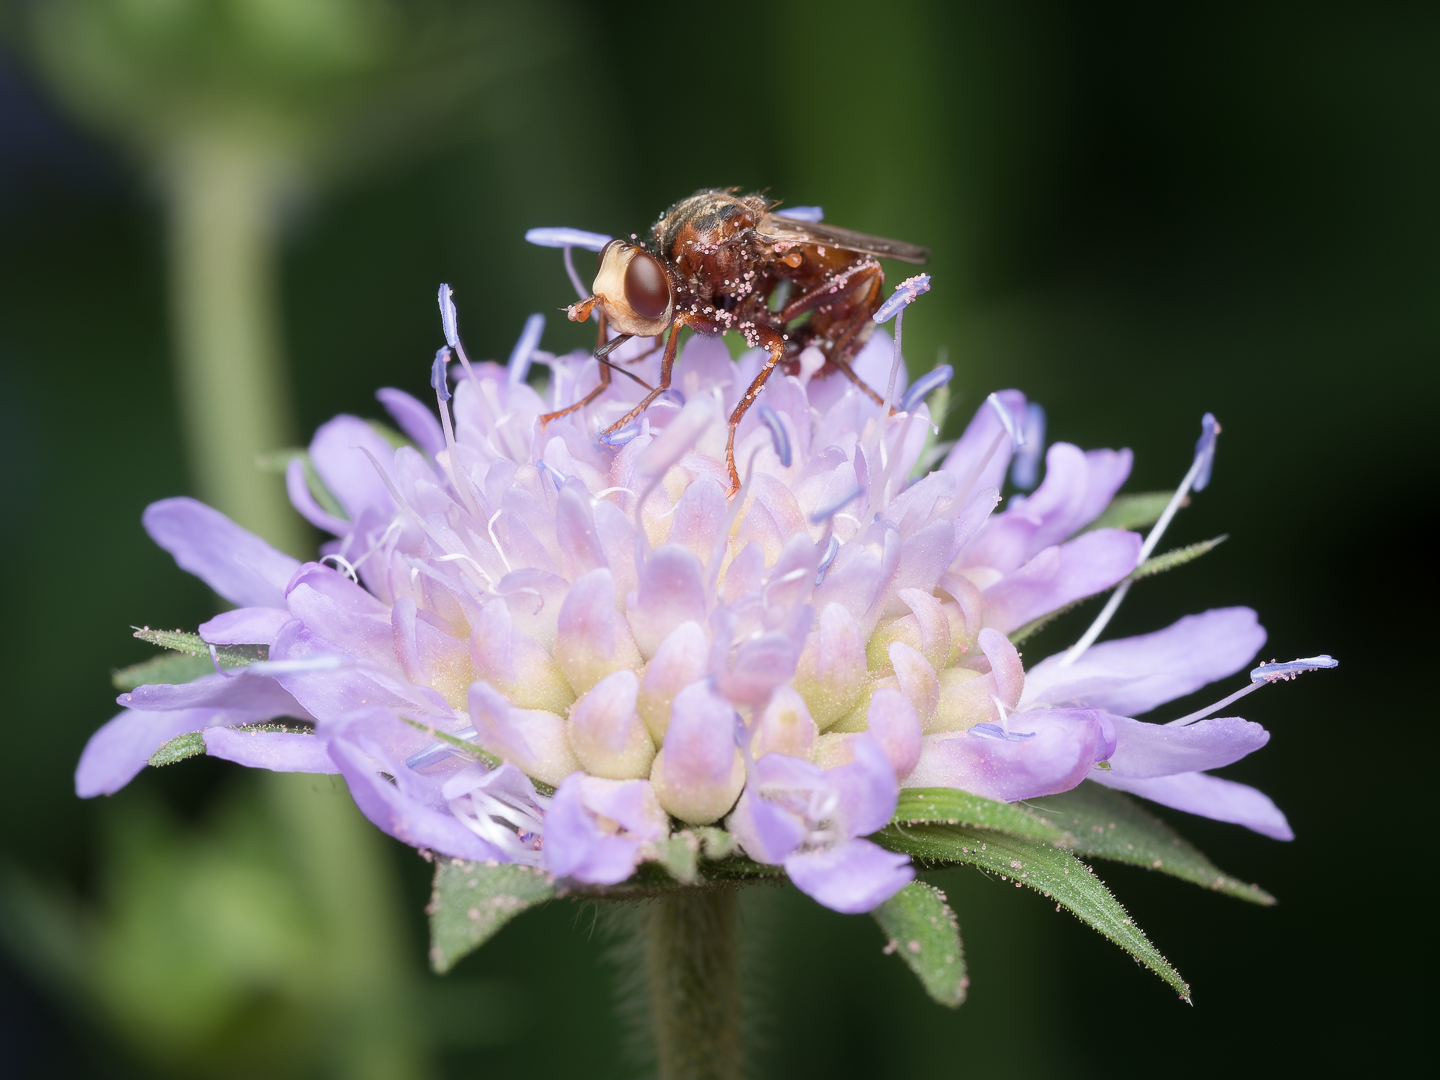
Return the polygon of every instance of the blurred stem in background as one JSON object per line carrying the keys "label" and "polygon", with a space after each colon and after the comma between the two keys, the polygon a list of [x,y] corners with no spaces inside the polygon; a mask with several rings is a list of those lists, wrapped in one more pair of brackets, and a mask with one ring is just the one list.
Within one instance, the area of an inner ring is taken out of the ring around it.
{"label": "blurred stem in background", "polygon": [[177,150],[167,172],[170,242],[170,287],[180,403],[199,497],[284,550],[303,558],[314,545],[307,529],[285,500],[281,478],[256,468],[258,455],[292,443],[295,436],[277,302],[276,244],[277,170],[272,162],[245,147],[201,132]]}
{"label": "blurred stem in background", "polygon": [[[485,4],[378,0],[192,0],[146,5],[118,0],[56,0],[26,7],[29,42],[43,72],[76,112],[119,140],[159,177],[168,212],[170,300],[180,407],[198,496],[297,557],[313,553],[313,538],[285,499],[282,479],[257,468],[257,456],[296,441],[279,306],[278,242],[283,198],[304,182],[323,182],[473,133],[482,88],[495,77],[526,63],[524,18]],[[286,846],[290,892],[308,898],[307,992],[278,994],[321,1027],[308,1042],[327,1048],[326,1074],[377,1080],[428,1075],[428,1053],[416,1025],[420,948],[406,937],[384,841],[347,799],[316,791],[313,777],[273,775],[262,782],[264,810],[235,811],[227,826]],[[152,939],[166,946],[118,964],[70,964],[72,977],[95,985],[73,988],[152,1057],[174,1061],[178,1048],[164,1042],[201,1036],[185,1026],[190,995],[133,995],[127,971],[147,971],[161,985],[184,986],[216,944],[205,934],[165,935],[141,926],[156,918],[124,892],[166,881],[183,893],[210,862],[186,855],[181,837],[161,830],[148,854],[156,873],[117,873],[97,935],[76,934],[102,953]],[[225,1039],[267,1046],[271,1036],[236,1012],[228,1024],[212,1017],[202,1031],[230,1031]],[[269,915],[263,910],[233,912],[235,934],[266,940]],[[136,438],[144,438],[145,417],[136,416]]]}

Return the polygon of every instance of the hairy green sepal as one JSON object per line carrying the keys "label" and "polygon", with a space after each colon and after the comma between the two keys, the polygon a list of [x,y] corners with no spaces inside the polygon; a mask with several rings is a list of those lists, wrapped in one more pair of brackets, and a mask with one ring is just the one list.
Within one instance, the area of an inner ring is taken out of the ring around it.
{"label": "hairy green sepal", "polygon": [[183,684],[214,672],[214,667],[208,655],[202,656],[185,653],[169,653],[154,657],[149,660],[112,672],[112,684],[118,691],[129,692],[143,685],[164,684]]}
{"label": "hairy green sepal", "polygon": [[136,629],[133,637],[170,650],[198,657],[210,658],[212,649],[221,668],[231,668],[245,666],[268,659],[268,646],[263,644],[249,645],[212,645],[204,641],[198,634],[181,631],[154,630],[146,627]]}
{"label": "hairy green sepal", "polygon": [[1167,824],[1123,794],[1087,781],[1071,791],[1030,802],[1037,810],[1051,816],[1051,821],[1070,835],[1064,846],[1077,853],[1124,862],[1156,870],[1243,900],[1267,906],[1275,903],[1275,898],[1255,884],[1247,884],[1226,874]]}
{"label": "hairy green sepal", "polygon": [[169,740],[154,752],[148,760],[149,766],[160,767],[176,763],[185,759],[205,753],[206,747],[202,732],[197,731],[185,734]]}
{"label": "hairy green sepal", "polygon": [[553,897],[556,891],[553,879],[543,871],[518,864],[490,864],[438,857],[431,902],[427,910],[430,917],[431,937],[430,962],[437,973],[446,973],[462,958],[486,942],[509,921],[524,911]]}
{"label": "hairy green sepal", "polygon": [[1054,900],[1161,977],[1186,1001],[1190,1000],[1189,986],[1163,956],[1159,953],[1091,869],[1067,851],[1051,844],[1001,832],[958,825],[921,824],[904,826],[892,825],[874,837],[884,846],[922,861],[973,865],[1020,886],[1026,886]]}
{"label": "hairy green sepal", "polygon": [[963,949],[957,921],[942,891],[927,883],[914,881],[871,913],[889,939],[885,951],[897,953],[916,975],[930,996],[939,1003],[953,1008],[963,1004],[969,982],[966,973]]}

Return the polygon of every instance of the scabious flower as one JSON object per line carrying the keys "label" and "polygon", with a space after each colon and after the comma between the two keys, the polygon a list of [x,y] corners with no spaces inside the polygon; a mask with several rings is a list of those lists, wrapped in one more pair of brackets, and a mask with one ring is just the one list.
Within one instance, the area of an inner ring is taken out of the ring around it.
{"label": "scabious flower", "polygon": [[[701,827],[724,827],[752,861],[782,867],[797,887],[839,912],[871,911],[912,880],[908,858],[866,840],[890,820],[903,787],[953,788],[1004,802],[1063,792],[1085,779],[1287,839],[1285,816],[1259,791],[1207,774],[1266,744],[1262,727],[1231,716],[1164,726],[1132,718],[1244,668],[1266,639],[1252,611],[1232,607],[1190,616],[1159,632],[1068,651],[1026,668],[1010,637],[1037,620],[1124,581],[1150,551],[1138,533],[1093,527],[1131,471],[1131,452],[1051,445],[1040,487],[997,513],[1000,487],[1019,449],[1018,479],[1032,487],[1045,415],[1015,389],[991,395],[934,472],[911,479],[933,429],[925,395],[948,377],[948,368],[907,387],[889,337],[876,331],[854,365],[869,386],[888,386],[893,416],[841,378],[812,379],[817,357],[802,357],[800,376],[773,377],[736,434],[741,490],[728,500],[724,419],[758,370],[761,349],[732,360],[719,339],[692,336],[683,350],[672,391],[617,436],[598,438],[657,378],[659,357],[634,340],[609,355],[622,373],[590,406],[545,425],[540,421],[595,386],[599,366],[587,352],[555,357],[536,350],[543,321],[532,320],[506,367],[465,359],[448,290],[441,289],[446,343],[432,367],[439,413],[397,389],[378,392],[404,440],[350,415],[325,423],[286,474],[293,506],[330,536],[318,561],[299,563],[191,498],[152,504],[142,518],[152,538],[235,607],[198,628],[210,646],[266,645],[269,659],[179,685],[146,685],[118,699],[123,708],[87,745],[75,779],[82,797],[117,791],[171,738],[200,731],[208,754],[254,767],[342,774],[362,812],[381,829],[414,846],[457,858],[524,864],[588,886],[615,885]],[[544,399],[526,380],[531,363],[550,367]],[[313,731],[264,729],[282,716],[313,724]]]}

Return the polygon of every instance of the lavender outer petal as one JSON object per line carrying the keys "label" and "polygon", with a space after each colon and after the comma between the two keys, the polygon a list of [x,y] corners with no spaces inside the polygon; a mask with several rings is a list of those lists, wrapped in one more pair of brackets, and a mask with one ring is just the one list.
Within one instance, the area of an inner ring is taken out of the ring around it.
{"label": "lavender outer petal", "polygon": [[157,544],[172,555],[181,568],[198,577],[225,599],[239,606],[284,607],[284,587],[300,565],[299,561],[277,550],[224,515],[193,499],[181,497],[162,500],[148,506],[141,517],[145,530]]}
{"label": "lavender outer petal", "polygon": [[1185,773],[1147,779],[1123,778],[1097,772],[1090,777],[1105,786],[1137,795],[1162,805],[1221,821],[1238,824],[1277,840],[1291,841],[1295,837],[1284,815],[1268,796],[1253,787],[1202,773]]}
{"label": "lavender outer petal", "polygon": [[198,632],[202,639],[208,643],[218,645],[245,644],[269,644],[281,628],[291,617],[287,609],[264,607],[247,607],[222,613],[200,625]]}
{"label": "lavender outer petal", "polygon": [[213,709],[168,710],[154,711],[126,709],[114,717],[91,736],[83,751],[75,773],[76,794],[82,798],[113,794],[122,788],[146,766],[151,755],[168,741],[181,735],[200,730],[224,714]]}
{"label": "lavender outer petal", "polygon": [[604,834],[582,803],[582,785],[586,778],[583,773],[574,773],[561,783],[551,801],[545,820],[544,864],[547,870],[558,877],[569,877],[594,884],[616,884],[629,877],[638,861],[640,852],[640,842],[626,837]]}
{"label": "lavender outer petal", "polygon": [[[1004,426],[993,408],[983,400],[974,417],[940,467],[944,471],[953,473],[964,483],[973,481],[971,491],[977,491],[990,486],[997,489],[1002,486],[1014,448],[1007,436],[1000,439],[1000,444],[983,468],[981,464],[997,436],[1003,436]],[[1016,390],[999,391],[997,396],[1014,416],[1024,416],[1026,401],[1024,394]]]}
{"label": "lavender outer petal", "polygon": [[1116,735],[1116,748],[1110,756],[1111,775],[1132,779],[1144,779],[1218,768],[1238,760],[1267,744],[1271,735],[1260,725],[1235,717],[1211,718],[1183,727],[1146,723],[1119,716],[1110,716]]}
{"label": "lavender outer petal", "polygon": [[309,448],[312,464],[329,490],[333,493],[352,521],[356,521],[365,510],[374,509],[388,518],[395,513],[395,506],[375,463],[387,468],[394,457],[394,448],[367,423],[353,416],[340,415],[318,428]]}
{"label": "lavender outer petal", "polygon": [[1056,793],[1075,787],[1091,773],[1091,766],[1112,750],[1102,715],[1093,709],[1017,713],[1008,721],[1014,740],[971,731],[926,736],[918,766],[904,781],[904,787],[953,787],[987,798],[1009,801]]}
{"label": "lavender outer petal", "polygon": [[382,388],[376,392],[376,396],[395,420],[400,429],[423,451],[432,457],[445,446],[443,431],[432,410],[413,396],[398,389]]}
{"label": "lavender outer petal", "polygon": [[1058,547],[1046,548],[1019,569],[983,591],[987,623],[1003,633],[1008,633],[1031,621],[1072,601],[1097,593],[1120,581],[1135,568],[1142,541],[1138,534],[1114,529],[1098,529]]}
{"label": "lavender outer petal", "polygon": [[784,864],[788,875],[797,888],[828,908],[846,914],[858,914],[870,911],[897,893],[915,877],[907,856],[887,851],[865,839],[854,839],[828,849],[788,856]]}
{"label": "lavender outer petal", "polygon": [[211,727],[204,734],[207,755],[246,766],[280,772],[297,772],[335,774],[341,771],[330,756],[325,740],[309,734],[278,732],[244,732],[225,727]]}
{"label": "lavender outer petal", "polygon": [[1103,642],[1092,646],[1075,665],[1062,666],[1063,652],[1050,657],[1031,668],[1026,676],[1021,708],[1089,706],[1128,716],[1139,715],[1163,703],[1185,695],[1244,668],[1263,645],[1267,636],[1254,611],[1244,606],[1212,610],[1183,618],[1164,629],[1150,634]]}

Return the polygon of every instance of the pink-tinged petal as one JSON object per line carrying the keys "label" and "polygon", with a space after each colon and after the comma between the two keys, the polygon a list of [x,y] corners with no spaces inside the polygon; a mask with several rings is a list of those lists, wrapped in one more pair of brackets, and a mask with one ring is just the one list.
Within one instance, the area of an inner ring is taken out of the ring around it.
{"label": "pink-tinged petal", "polygon": [[572,479],[566,481],[557,494],[556,509],[556,533],[561,555],[561,569],[567,579],[574,581],[584,574],[607,565],[606,559],[587,492],[580,482]]}
{"label": "pink-tinged petal", "polygon": [[1114,529],[1100,529],[1085,534],[1063,545],[1044,549],[1022,567],[983,590],[987,623],[1003,633],[1008,633],[1031,621],[1072,601],[1094,594],[1120,581],[1135,568],[1142,541],[1138,534]]}
{"label": "pink-tinged petal", "polygon": [[648,777],[655,754],[655,747],[643,721],[636,710],[639,682],[634,672],[628,669],[615,672],[603,679],[574,704],[570,714],[569,734],[571,745],[583,768],[592,776],[621,781]]}
{"label": "pink-tinged petal", "polygon": [[388,834],[414,847],[432,850],[440,854],[477,861],[489,860],[508,861],[504,852],[479,838],[451,814],[426,805],[401,789],[381,773],[390,772],[385,766],[404,768],[377,761],[356,742],[343,736],[330,741],[330,754],[344,777],[353,799],[367,819]]}
{"label": "pink-tinged petal", "polygon": [[247,644],[269,644],[281,628],[291,617],[287,609],[264,607],[248,607],[222,613],[200,625],[198,632],[202,639],[208,643],[218,645]]}
{"label": "pink-tinged petal", "polygon": [[583,694],[612,671],[639,666],[640,657],[628,624],[615,608],[615,584],[609,569],[597,569],[580,577],[570,589],[560,608],[554,657],[576,694]]}
{"label": "pink-tinged petal", "polygon": [[325,510],[311,492],[306,476],[305,464],[299,457],[290,459],[286,467],[285,476],[287,494],[293,508],[312,525],[335,536],[343,536],[352,531],[352,523]]}
{"label": "pink-tinged petal", "polygon": [[[337,678],[335,670],[277,675],[274,681],[284,688],[309,714],[317,718],[337,717],[366,706],[384,706],[414,711],[421,702],[416,688],[405,682],[391,656],[393,672],[371,667],[346,670],[343,678]],[[309,660],[337,655],[337,646],[318,638],[297,618],[281,627],[270,647],[270,660]],[[429,714],[435,711],[434,705],[425,704],[419,711]]]}
{"label": "pink-tinged petal", "polygon": [[122,788],[146,766],[151,755],[168,741],[181,735],[200,730],[217,717],[216,709],[150,711],[126,709],[114,717],[91,736],[81,756],[75,775],[75,793],[82,798],[113,794]]}
{"label": "pink-tinged petal", "polygon": [[[974,417],[941,466],[944,471],[955,474],[962,484],[974,490],[990,487],[998,489],[1003,483],[1014,448],[999,416],[987,400],[981,404]],[[1015,390],[1005,390],[995,394],[1016,419],[1025,416],[1026,396]]]}
{"label": "pink-tinged petal", "polygon": [[751,757],[757,760],[769,753],[777,753],[803,759],[810,758],[818,734],[816,726],[803,699],[793,687],[783,685],[777,687],[756,726],[750,744]]}
{"label": "pink-tinged petal", "polygon": [[1294,834],[1284,815],[1268,796],[1253,787],[1198,772],[1143,779],[1117,777],[1097,772],[1091,777],[1105,786],[1137,795],[1165,806],[1221,821],[1238,824],[1271,838],[1286,841],[1294,839]]}
{"label": "pink-tinged petal", "polygon": [[1049,712],[1026,712],[1010,717],[1008,733],[997,724],[985,723],[961,732],[926,736],[918,765],[904,781],[904,787],[952,787],[995,800],[1008,801],[1055,793],[1073,788],[1089,774],[1095,761],[1111,748],[1100,713],[1093,710],[1062,710]]}
{"label": "pink-tinged petal", "polygon": [[581,767],[569,740],[564,720],[558,715],[541,710],[515,709],[509,701],[483,681],[477,681],[468,690],[468,711],[481,747],[514,764],[531,777],[544,783],[555,784]]}
{"label": "pink-tinged petal", "polygon": [[546,813],[543,853],[545,868],[552,874],[595,884],[617,884],[631,876],[640,858],[640,841],[632,837],[604,832],[584,803],[583,795],[586,778],[583,773],[575,773],[560,783]]}
{"label": "pink-tinged petal", "polygon": [[789,855],[784,863],[788,875],[797,888],[828,908],[846,914],[867,913],[893,896],[915,878],[907,855],[890,852],[867,840],[854,839],[824,850]]}
{"label": "pink-tinged petal", "polygon": [[751,788],[746,788],[726,822],[726,826],[748,856],[758,862],[770,865],[778,865],[805,840],[807,832],[805,824],[799,816],[768,800],[756,797]]}
{"label": "pink-tinged petal", "polygon": [[635,601],[627,605],[629,622],[642,656],[647,659],[653,656],[663,640],[674,628],[687,621],[702,623],[708,618],[701,563],[692,551],[677,544],[665,544],[656,549],[641,569]]}
{"label": "pink-tinged petal", "polygon": [[300,565],[299,561],[277,550],[224,515],[193,499],[181,497],[162,500],[147,507],[141,521],[152,540],[172,555],[181,568],[205,581],[213,590],[228,601],[242,607],[285,607],[285,586]]}
{"label": "pink-tinged petal", "polygon": [[1165,629],[1150,634],[1102,642],[1092,646],[1075,664],[1063,666],[1064,652],[1045,659],[1027,673],[1022,707],[1092,707],[1127,716],[1137,715],[1243,669],[1263,646],[1267,635],[1252,609],[1233,606],[1184,617]]}
{"label": "pink-tinged petal", "polygon": [[297,772],[335,774],[341,771],[329,754],[326,742],[311,734],[278,732],[246,732],[224,727],[211,727],[204,734],[207,755],[246,766],[280,772]]}
{"label": "pink-tinged petal", "polygon": [[798,663],[793,685],[805,700],[812,716],[820,730],[831,726],[852,708],[868,678],[865,636],[850,610],[838,603],[829,603],[821,609],[818,627],[808,637]]}
{"label": "pink-tinged petal", "polygon": [[1270,736],[1261,725],[1234,717],[1204,719],[1191,725],[1179,727],[1147,723],[1119,716],[1110,716],[1116,735],[1116,747],[1110,757],[1111,771],[1116,777],[1142,779],[1218,768],[1238,760],[1268,743]]}
{"label": "pink-tinged petal", "polygon": [[[900,691],[890,687],[882,687],[873,692],[867,711],[868,730],[881,747],[897,779],[902,779],[914,769],[920,758],[922,742],[921,722],[914,707]],[[874,829],[861,829],[866,833]]]}
{"label": "pink-tinged petal", "polygon": [[685,546],[703,563],[708,563],[724,530],[728,509],[724,487],[706,476],[695,479],[685,490],[676,506],[668,542]]}
{"label": "pink-tinged petal", "polygon": [[432,457],[445,446],[444,437],[440,423],[430,408],[409,394],[394,388],[382,388],[376,392],[376,397],[391,415],[402,432],[423,451]]}
{"label": "pink-tinged petal", "polygon": [[730,810],[745,782],[744,760],[734,741],[737,716],[732,703],[717,694],[708,681],[699,681],[681,690],[673,700],[671,720],[664,741],[652,767],[651,780],[660,803],[668,812],[688,823],[698,825],[713,823]]}
{"label": "pink-tinged petal", "polygon": [[310,634],[324,642],[333,643],[330,652],[340,652],[399,676],[403,670],[395,655],[390,609],[343,576],[327,568],[311,564],[298,576],[288,595],[289,610]]}
{"label": "pink-tinged petal", "polygon": [[1009,709],[1015,709],[1022,697],[1025,683],[1025,672],[1017,650],[1012,642],[1003,634],[987,627],[979,632],[978,643],[986,658],[990,662],[996,685],[996,693],[1002,703]]}
{"label": "pink-tinged petal", "polygon": [[376,465],[387,468],[395,456],[394,448],[367,423],[355,417],[340,415],[318,428],[309,448],[311,460],[315,470],[353,522],[366,510],[378,511],[387,518],[395,513],[396,508]]}
{"label": "pink-tinged petal", "polygon": [[709,643],[701,626],[694,622],[686,622],[675,628],[665,639],[646,668],[637,699],[637,709],[657,746],[663,741],[671,716],[672,702],[681,689],[702,678],[706,673],[709,655]]}

